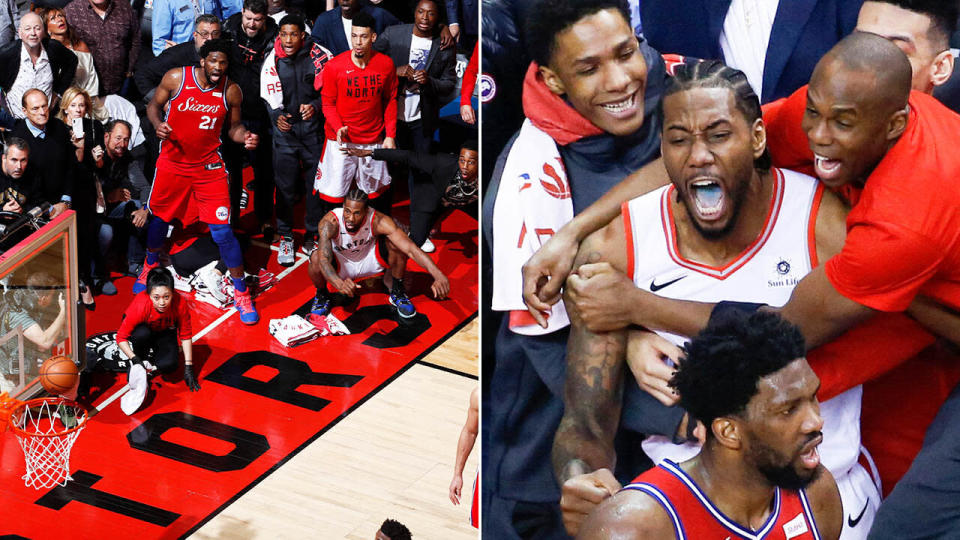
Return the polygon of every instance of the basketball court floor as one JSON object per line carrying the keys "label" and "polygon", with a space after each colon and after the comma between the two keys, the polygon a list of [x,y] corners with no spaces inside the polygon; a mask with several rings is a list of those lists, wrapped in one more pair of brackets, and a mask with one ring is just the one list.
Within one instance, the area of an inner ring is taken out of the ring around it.
{"label": "basketball court floor", "polygon": [[[130,417],[123,414],[116,400],[91,419],[74,447],[69,465],[74,480],[63,487],[41,490],[23,487],[23,453],[11,434],[0,435],[0,534],[8,538],[138,538],[372,538],[384,518],[405,522],[416,538],[478,538],[477,531],[468,524],[469,500],[479,457],[473,452],[464,473],[463,506],[453,507],[448,498],[457,442],[477,375],[477,222],[458,210],[445,219],[433,240],[438,249],[431,256],[451,282],[450,298],[437,302],[428,297],[431,277],[411,261],[408,265],[407,289],[419,312],[411,322],[400,324],[377,279],[365,285],[359,301],[332,310],[353,334],[326,337],[289,349],[268,334],[268,321],[307,310],[313,294],[303,254],[292,268],[279,267],[265,244],[253,244],[279,281],[255,300],[262,320],[252,328],[241,324],[233,308],[225,312],[191,299],[196,363],[202,390],[192,394],[182,381],[182,371],[154,379],[143,407]],[[114,281],[121,293],[113,297],[97,296],[97,310],[86,315],[86,336],[115,331],[131,296],[132,277]],[[88,403],[97,406],[114,397],[126,382],[124,374],[98,373]]]}

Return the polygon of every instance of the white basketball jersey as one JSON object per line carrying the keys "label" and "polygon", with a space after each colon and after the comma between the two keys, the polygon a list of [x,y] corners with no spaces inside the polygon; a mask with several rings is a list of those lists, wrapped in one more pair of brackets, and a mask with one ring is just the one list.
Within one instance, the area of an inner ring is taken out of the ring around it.
{"label": "white basketball jersey", "polygon": [[332,210],[338,219],[339,228],[338,237],[331,239],[333,251],[338,263],[338,276],[343,279],[361,279],[382,273],[387,265],[378,257],[377,248],[377,240],[372,229],[372,223],[375,211],[368,207],[368,215],[359,229],[354,233],[348,232],[343,220],[343,207]]}
{"label": "white basketball jersey", "polygon": [[[815,234],[816,215],[822,195],[822,186],[813,178],[788,170],[772,169],[774,186],[769,215],[759,237],[737,257],[722,267],[715,267],[685,259],[679,252],[671,202],[676,196],[676,189],[670,185],[625,203],[622,210],[627,239],[628,271],[637,287],[665,297],[713,303],[724,300],[761,303],[779,307],[787,302],[796,284],[817,265]],[[820,404],[824,420],[823,441],[819,449],[824,466],[836,477],[845,474],[857,461],[860,451],[860,412],[862,389],[858,386]],[[643,443],[644,449],[656,463],[666,457],[681,462],[699,452],[699,446],[675,445],[664,437],[652,437]],[[659,333],[678,346],[687,341],[686,337],[665,333]]]}

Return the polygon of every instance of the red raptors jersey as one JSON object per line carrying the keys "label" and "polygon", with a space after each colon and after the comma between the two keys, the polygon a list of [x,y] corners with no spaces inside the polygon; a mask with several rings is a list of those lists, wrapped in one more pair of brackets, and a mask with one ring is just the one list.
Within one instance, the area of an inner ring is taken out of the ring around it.
{"label": "red raptors jersey", "polygon": [[810,504],[804,491],[792,491],[777,489],[774,496],[773,509],[764,525],[758,531],[751,531],[730,519],[717,509],[696,484],[676,463],[666,460],[658,466],[642,474],[624,488],[643,492],[655,499],[671,518],[677,539],[706,540],[760,540],[821,540],[814,520]]}
{"label": "red raptors jersey", "polygon": [[194,76],[195,68],[184,67],[180,90],[169,100],[169,108],[165,120],[173,130],[169,139],[161,143],[160,159],[187,165],[207,164],[221,161],[218,151],[221,142],[220,135],[228,110],[226,95],[227,77],[223,76],[216,86],[208,89],[202,89]]}

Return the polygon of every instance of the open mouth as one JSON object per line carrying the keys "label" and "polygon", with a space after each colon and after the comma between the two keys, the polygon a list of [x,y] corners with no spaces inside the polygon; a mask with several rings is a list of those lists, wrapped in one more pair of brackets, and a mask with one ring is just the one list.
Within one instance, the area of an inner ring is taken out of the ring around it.
{"label": "open mouth", "polygon": [[705,219],[715,219],[721,216],[724,208],[725,198],[724,191],[721,185],[718,181],[711,179],[704,179],[693,182],[690,186],[691,195],[698,214]]}
{"label": "open mouth", "polygon": [[842,165],[840,160],[828,158],[819,154],[815,154],[814,166],[818,177],[825,180],[834,179],[837,175]]}
{"label": "open mouth", "polygon": [[822,436],[818,436],[818,437],[803,447],[804,451],[799,456],[804,467],[812,469],[817,467],[820,463],[820,457],[817,449],[822,440]]}

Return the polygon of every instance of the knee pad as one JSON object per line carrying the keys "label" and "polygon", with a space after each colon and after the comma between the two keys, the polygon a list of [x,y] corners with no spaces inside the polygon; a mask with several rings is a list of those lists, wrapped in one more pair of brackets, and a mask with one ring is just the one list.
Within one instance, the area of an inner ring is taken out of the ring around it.
{"label": "knee pad", "polygon": [[239,243],[236,239],[230,226],[225,224],[211,224],[209,226],[213,240],[218,245],[223,262],[230,268],[242,266],[243,262],[242,254]]}

